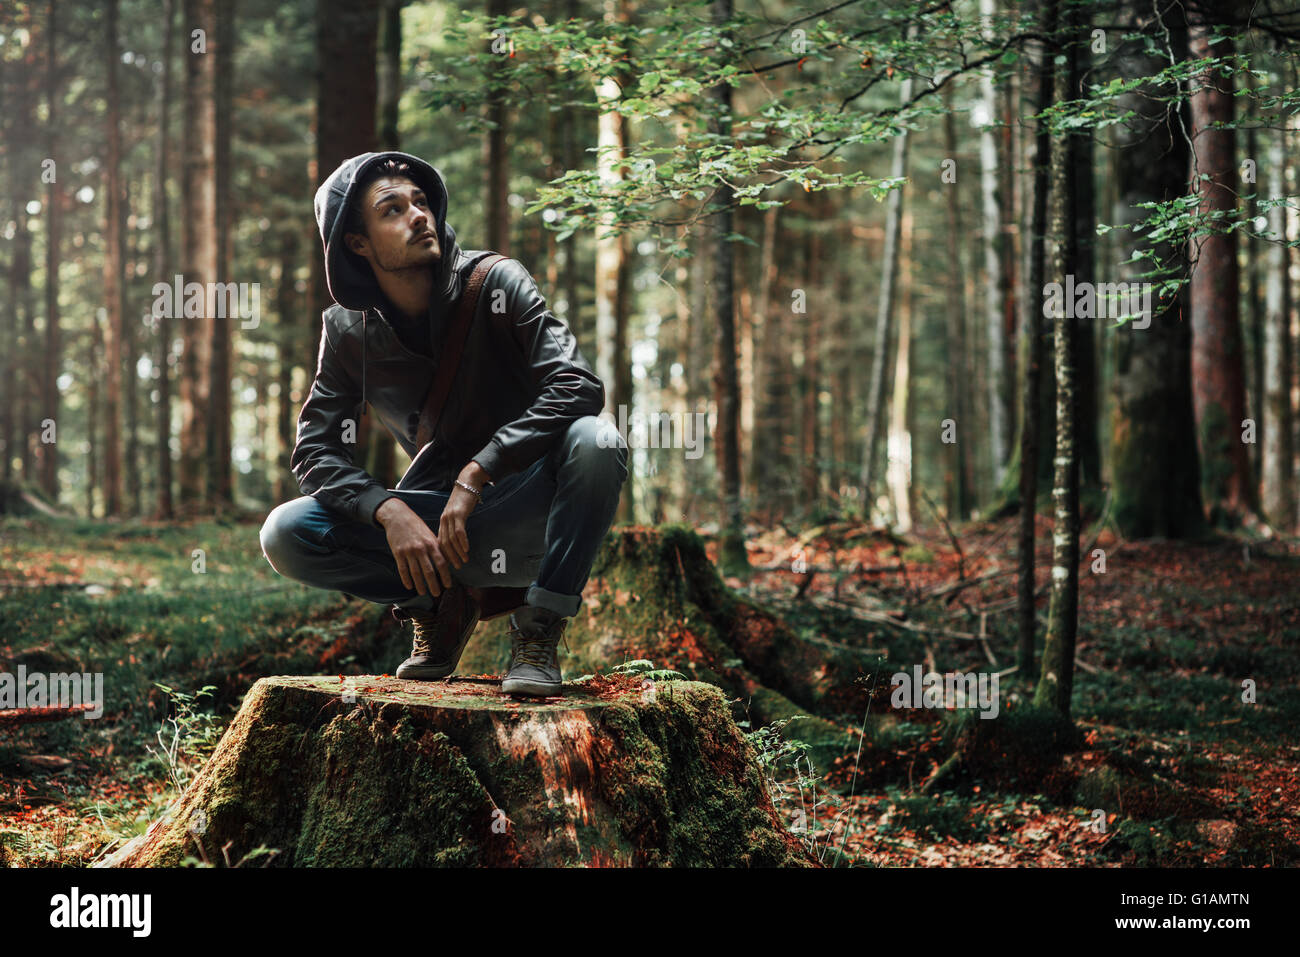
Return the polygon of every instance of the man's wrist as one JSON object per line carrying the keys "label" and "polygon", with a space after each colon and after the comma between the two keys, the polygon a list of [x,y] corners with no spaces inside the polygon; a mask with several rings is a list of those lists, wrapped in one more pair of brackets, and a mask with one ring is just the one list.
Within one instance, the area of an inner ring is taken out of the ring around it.
{"label": "man's wrist", "polygon": [[402,502],[402,500],[396,496],[392,496],[383,501],[375,510],[373,514],[375,524],[382,528],[385,526],[385,521],[392,516]]}
{"label": "man's wrist", "polygon": [[486,469],[476,461],[471,460],[463,470],[459,478],[480,489],[485,485],[491,485],[492,481],[490,476]]}

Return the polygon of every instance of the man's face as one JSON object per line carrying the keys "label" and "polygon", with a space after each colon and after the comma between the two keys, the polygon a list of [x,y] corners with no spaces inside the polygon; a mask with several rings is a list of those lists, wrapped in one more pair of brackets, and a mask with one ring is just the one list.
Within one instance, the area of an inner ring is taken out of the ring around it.
{"label": "man's face", "polygon": [[367,235],[348,233],[344,239],[351,251],[367,259],[377,274],[381,271],[392,272],[428,267],[439,260],[441,251],[436,233],[436,223],[427,196],[414,182],[403,176],[383,176],[371,183],[362,198],[362,212]]}

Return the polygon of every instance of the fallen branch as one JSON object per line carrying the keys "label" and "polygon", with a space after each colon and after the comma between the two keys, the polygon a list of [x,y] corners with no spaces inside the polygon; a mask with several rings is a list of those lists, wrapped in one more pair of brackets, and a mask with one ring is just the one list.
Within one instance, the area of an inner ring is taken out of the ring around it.
{"label": "fallen branch", "polygon": [[9,727],[37,723],[50,722],[81,715],[94,709],[93,704],[81,704],[67,707],[49,707],[21,708],[0,710],[0,727]]}

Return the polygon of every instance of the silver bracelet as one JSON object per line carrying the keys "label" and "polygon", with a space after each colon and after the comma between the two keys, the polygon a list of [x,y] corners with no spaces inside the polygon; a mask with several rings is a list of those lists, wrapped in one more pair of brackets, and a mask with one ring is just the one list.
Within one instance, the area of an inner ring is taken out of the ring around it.
{"label": "silver bracelet", "polygon": [[476,489],[459,479],[454,480],[456,485],[472,493],[477,497],[481,499],[481,491]]}

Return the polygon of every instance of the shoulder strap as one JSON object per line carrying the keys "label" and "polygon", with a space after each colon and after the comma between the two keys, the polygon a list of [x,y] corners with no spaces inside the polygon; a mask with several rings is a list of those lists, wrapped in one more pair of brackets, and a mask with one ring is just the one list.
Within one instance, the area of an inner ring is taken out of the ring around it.
{"label": "shoulder strap", "polygon": [[492,254],[481,260],[475,267],[469,279],[443,346],[433,383],[427,395],[417,431],[417,447],[422,450],[433,438],[441,413],[457,371],[465,343],[474,320],[479,293],[491,268],[506,257],[500,254]]}

